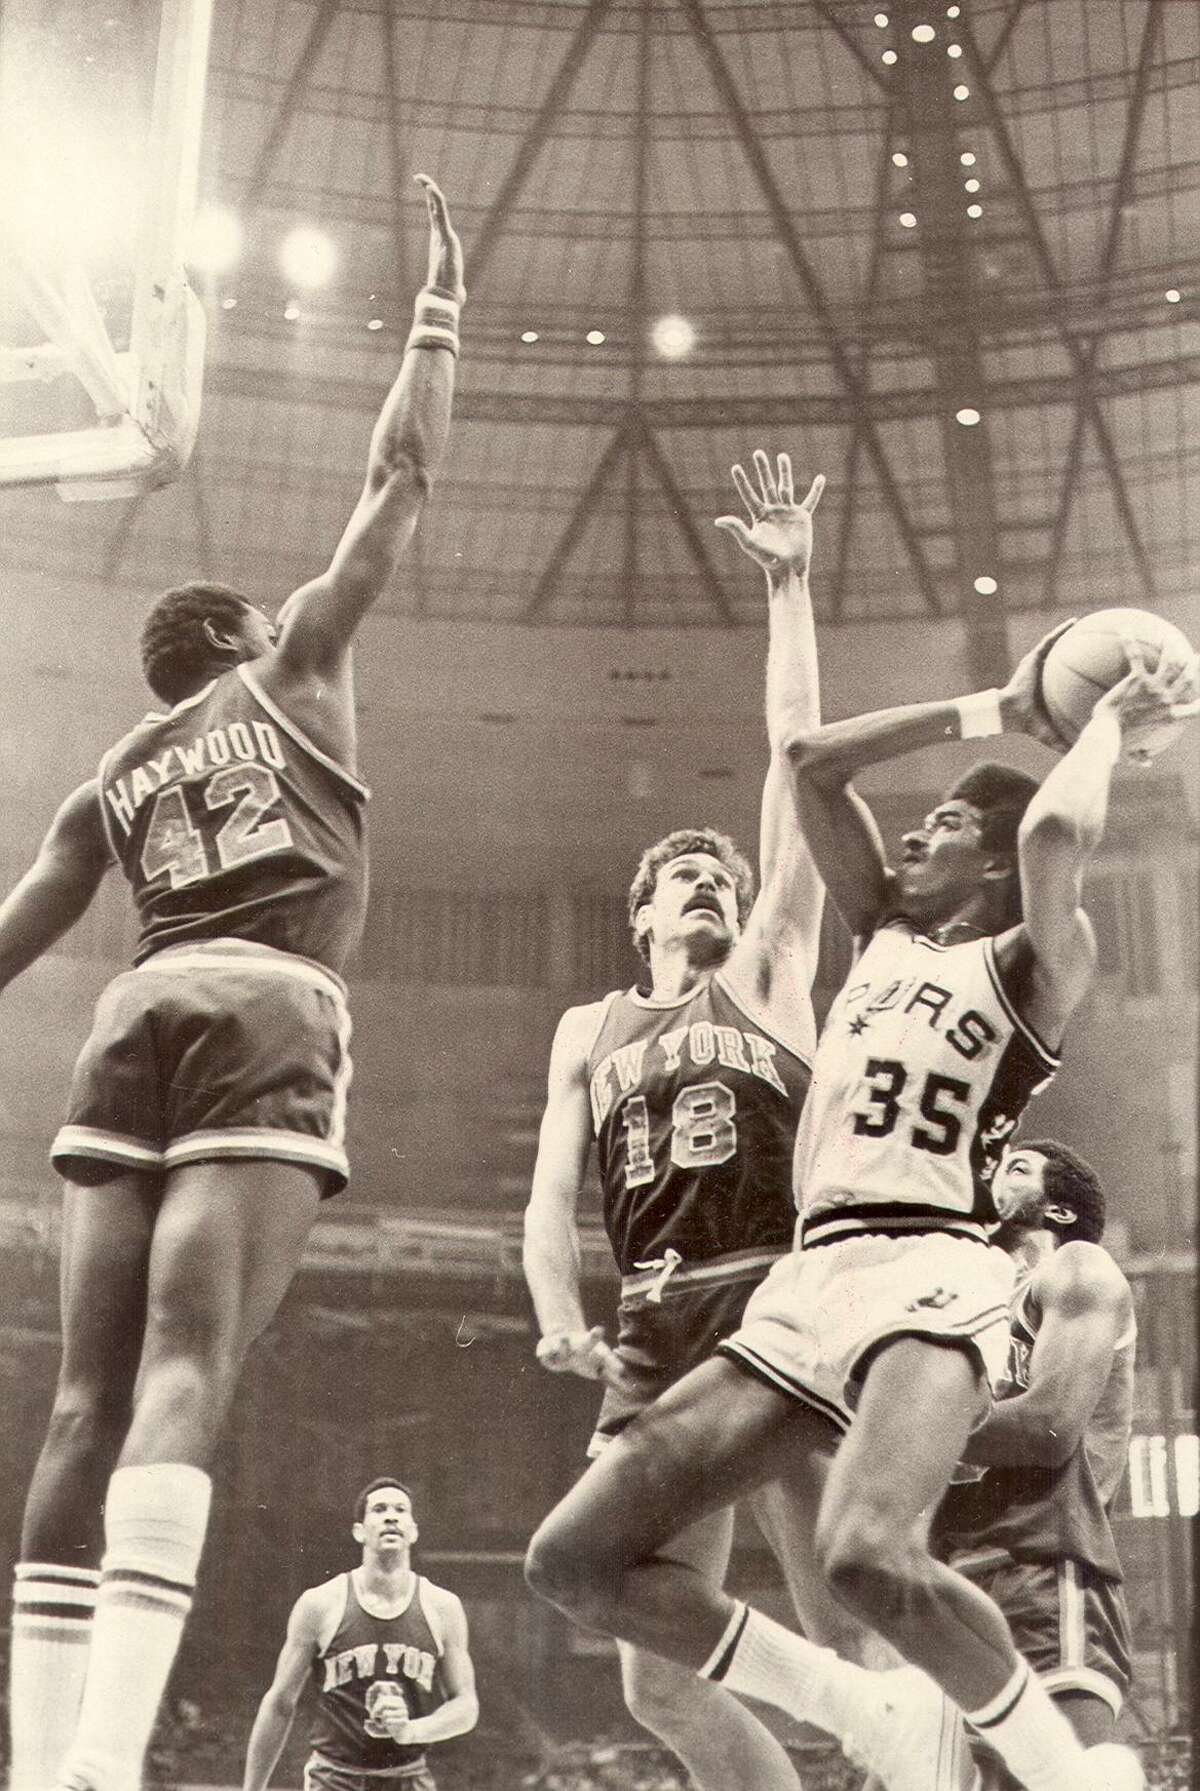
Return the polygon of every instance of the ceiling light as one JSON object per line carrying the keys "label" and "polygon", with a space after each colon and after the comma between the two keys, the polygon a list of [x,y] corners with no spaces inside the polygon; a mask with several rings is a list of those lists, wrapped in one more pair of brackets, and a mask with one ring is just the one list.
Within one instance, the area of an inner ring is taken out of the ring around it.
{"label": "ceiling light", "polygon": [[532,330],[527,330],[521,333],[520,339],[523,343],[530,344],[536,343],[539,339],[539,332]]}
{"label": "ceiling light", "polygon": [[682,360],[691,352],[696,343],[696,332],[689,319],[677,314],[671,314],[658,319],[652,328],[651,337],[655,352],[662,358],[669,360]]}
{"label": "ceiling light", "polygon": [[979,595],[989,596],[995,594],[998,589],[998,581],[993,577],[987,575],[978,577],[974,581],[974,589]]}
{"label": "ceiling light", "polygon": [[968,217],[973,219],[977,219],[983,215],[983,209],[981,205],[977,203],[973,203],[966,208]]}
{"label": "ceiling light", "polygon": [[908,155],[901,151],[895,151],[892,156],[892,161],[895,166],[900,168],[907,167],[909,160]]}
{"label": "ceiling light", "polygon": [[970,88],[965,84],[958,84],[953,91],[953,96],[956,101],[964,101],[970,97]]}
{"label": "ceiling light", "polygon": [[383,320],[377,317],[373,317],[368,320],[366,327],[370,331],[375,332],[381,330],[384,326]]}
{"label": "ceiling light", "polygon": [[887,14],[880,12],[874,15],[874,22],[876,26],[882,29],[888,27],[889,19]]}
{"label": "ceiling light", "polygon": [[881,59],[884,64],[890,66],[894,65],[898,60],[898,56],[896,51],[889,48],[882,53]]}
{"label": "ceiling light", "polygon": [[960,156],[960,163],[964,166],[970,167],[976,165],[976,157],[974,152],[968,150],[963,152]]}
{"label": "ceiling light", "polygon": [[912,29],[911,36],[915,42],[923,44],[933,41],[936,36],[935,28],[925,22],[917,25]]}
{"label": "ceiling light", "polygon": [[974,193],[980,190],[981,182],[976,178],[969,178],[964,183],[964,189],[970,193]]}
{"label": "ceiling light", "polygon": [[1167,302],[1173,304],[1181,302],[1182,293],[1177,289],[1171,288],[1166,291],[1164,295]]}
{"label": "ceiling light", "polygon": [[973,427],[981,421],[981,413],[973,407],[965,406],[956,411],[956,422],[965,427]]}
{"label": "ceiling light", "polygon": [[283,310],[283,318],[289,322],[298,320],[300,316],[300,308],[298,304],[295,300],[289,300]]}
{"label": "ceiling light", "polygon": [[324,231],[308,226],[298,226],[288,233],[281,246],[280,259],[284,271],[290,281],[309,290],[325,285],[332,276],[337,264],[338,257],[335,243]]}
{"label": "ceiling light", "polygon": [[603,332],[594,329],[588,332],[585,339],[589,345],[596,346],[603,344],[606,338]]}
{"label": "ceiling light", "polygon": [[960,44],[954,42],[947,45],[947,55],[953,59],[959,59],[963,54],[963,50]]}
{"label": "ceiling light", "polygon": [[960,13],[960,7],[956,4],[952,4],[947,8],[946,17],[952,19],[956,19]]}
{"label": "ceiling light", "polygon": [[906,228],[912,228],[916,226],[917,222],[916,216],[911,212],[906,211],[899,215],[899,223]]}
{"label": "ceiling light", "polygon": [[237,261],[242,245],[242,230],[238,218],[228,208],[207,204],[197,213],[189,241],[187,260],[193,267],[214,274],[223,273]]}
{"label": "ceiling light", "polygon": [[223,310],[230,311],[236,308],[238,301],[235,296],[230,295],[225,297],[221,300],[221,307]]}

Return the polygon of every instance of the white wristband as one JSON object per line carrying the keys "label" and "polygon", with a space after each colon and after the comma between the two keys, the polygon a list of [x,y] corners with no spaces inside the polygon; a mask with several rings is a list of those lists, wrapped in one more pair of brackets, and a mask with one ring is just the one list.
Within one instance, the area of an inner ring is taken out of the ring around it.
{"label": "white wristband", "polygon": [[430,288],[424,288],[417,296],[414,313],[414,321],[405,348],[445,348],[457,356],[459,349],[458,324],[462,302]]}
{"label": "white wristband", "polygon": [[992,688],[960,698],[957,702],[961,738],[968,739],[1000,734],[1003,730],[999,688]]}

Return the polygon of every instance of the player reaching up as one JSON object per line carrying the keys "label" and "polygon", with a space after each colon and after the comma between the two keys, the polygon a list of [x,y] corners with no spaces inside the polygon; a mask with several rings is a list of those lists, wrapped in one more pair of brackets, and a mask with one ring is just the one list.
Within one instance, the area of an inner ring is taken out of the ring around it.
{"label": "player reaching up", "polygon": [[357,774],[351,640],[413,533],[447,442],[463,289],[461,250],[439,188],[422,175],[430,226],[429,271],[398,375],[372,434],[364,488],[327,570],[288,598],[274,627],[249,600],[219,585],[186,585],[160,598],[143,628],[143,669],[165,708],[148,716],[103,757],[96,777],[66,798],[31,869],[0,908],[0,987],[24,970],[81,916],[113,861],[127,878],[140,925],[135,967],[104,990],[73,1078],[69,1114],[51,1153],[65,1183],[62,1243],[62,1361],[49,1428],[28,1495],[15,1583],[10,1695],[13,1791],[133,1791],[189,1607],[208,1518],[211,1459],[248,1346],[274,1315],[292,1277],[321,1198],[345,1183],[344,1133],[350,1027],[340,969],[360,930],[365,896],[364,787]]}
{"label": "player reaching up", "polygon": [[1104,828],[1113,769],[1145,729],[1199,713],[1195,656],[1147,671],[1138,655],[1042,785],[1004,767],[976,766],[910,835],[894,870],[851,780],[861,767],[946,740],[1009,730],[1045,736],[1036,678],[1052,636],[1022,662],[1003,691],[875,713],[792,735],[787,744],[801,825],[830,892],[857,939],[857,959],[824,1027],[797,1143],[796,1184],[802,1207],[795,1253],[779,1262],[750,1300],[742,1328],[621,1435],[535,1535],[526,1565],[533,1586],[579,1620],[663,1653],[744,1695],[764,1699],[844,1736],[890,1786],[920,1788],[941,1743],[944,1722],[923,1675],[864,1675],[679,1568],[668,1541],[681,1524],[793,1466],[803,1476],[813,1414],[855,1411],[822,1492],[815,1544],[830,1588],[956,1702],[1028,1791],[1084,1791],[1141,1777],[1132,1755],[1108,1746],[1086,1754],[1018,1653],[996,1604],[929,1553],[926,1527],[1005,1364],[1012,1266],[987,1243],[994,1166],[1030,1095],[1055,1072],[1063,1032],[1094,974],[1095,938],[1080,901],[1083,877]]}

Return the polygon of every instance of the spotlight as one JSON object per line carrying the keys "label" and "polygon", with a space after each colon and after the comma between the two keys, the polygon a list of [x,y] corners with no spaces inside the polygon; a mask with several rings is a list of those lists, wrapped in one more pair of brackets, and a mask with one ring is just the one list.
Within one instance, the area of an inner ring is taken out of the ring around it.
{"label": "spotlight", "polygon": [[300,316],[300,308],[298,304],[295,300],[289,300],[285,306],[282,314],[285,320],[292,322],[298,320]]}
{"label": "spotlight", "polygon": [[589,345],[598,346],[604,343],[606,339],[604,333],[595,329],[588,332],[585,339]]}
{"label": "spotlight", "polygon": [[896,51],[889,48],[882,53],[881,59],[884,64],[890,66],[894,65],[898,60],[898,56]]}
{"label": "spotlight", "polygon": [[1181,302],[1182,293],[1177,289],[1172,288],[1165,291],[1164,297],[1168,303],[1175,304]]}
{"label": "spotlight", "polygon": [[230,311],[236,308],[238,301],[235,296],[226,296],[221,301],[221,307],[223,310]]}
{"label": "spotlight", "polygon": [[232,211],[216,205],[202,207],[196,217],[192,230],[187,258],[192,266],[208,273],[219,274],[228,270],[237,261],[242,245],[242,229],[239,221]]}
{"label": "spotlight", "polygon": [[658,319],[652,328],[651,337],[654,349],[661,358],[669,360],[680,360],[687,357],[695,346],[696,332],[690,321],[681,315],[671,314]]}
{"label": "spotlight", "polygon": [[966,207],[968,218],[977,219],[983,215],[982,206],[976,202]]}
{"label": "spotlight", "polygon": [[956,422],[965,427],[973,427],[981,422],[981,413],[973,407],[965,406],[956,411]]}
{"label": "spotlight", "polygon": [[929,43],[935,39],[936,35],[935,28],[925,22],[915,26],[912,30],[911,35],[914,41],[921,44]]}
{"label": "spotlight", "polygon": [[970,193],[974,193],[980,190],[981,182],[976,178],[969,178],[964,183],[964,189]]}
{"label": "spotlight", "polygon": [[878,12],[874,16],[874,22],[877,27],[882,29],[887,27],[889,20],[887,13]]}
{"label": "spotlight", "polygon": [[976,164],[976,157],[974,152],[968,150],[963,152],[960,156],[960,163],[964,166],[971,167]]}
{"label": "spotlight", "polygon": [[906,211],[899,215],[899,222],[902,227],[909,229],[916,227],[917,223],[916,215],[911,212]]}
{"label": "spotlight", "polygon": [[974,581],[974,589],[978,594],[987,596],[995,594],[998,589],[998,581],[993,577],[987,575],[978,577]]}
{"label": "spotlight", "polygon": [[899,168],[907,167],[909,160],[908,156],[902,151],[893,152],[892,159],[894,165]]}
{"label": "spotlight", "polygon": [[377,317],[373,317],[368,320],[366,327],[368,331],[375,332],[380,330],[384,327],[384,323],[382,319]]}
{"label": "spotlight", "polygon": [[338,258],[336,247],[331,238],[324,232],[309,226],[298,226],[288,233],[281,246],[280,259],[284,271],[289,280],[300,287],[311,290],[324,285],[330,280],[336,267]]}
{"label": "spotlight", "polygon": [[529,344],[536,343],[539,339],[539,332],[532,330],[527,330],[521,333],[520,340],[524,343]]}
{"label": "spotlight", "polygon": [[953,91],[953,96],[956,101],[964,101],[970,97],[970,88],[965,84],[958,84]]}
{"label": "spotlight", "polygon": [[963,50],[961,45],[955,42],[947,45],[947,55],[952,59],[959,59],[963,54]]}
{"label": "spotlight", "polygon": [[946,16],[950,19],[956,19],[960,14],[960,7],[956,4],[952,4],[947,9]]}

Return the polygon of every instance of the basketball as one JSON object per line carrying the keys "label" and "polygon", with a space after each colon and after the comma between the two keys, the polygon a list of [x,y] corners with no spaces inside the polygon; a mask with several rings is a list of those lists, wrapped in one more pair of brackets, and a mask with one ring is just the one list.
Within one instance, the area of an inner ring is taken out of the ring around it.
{"label": "basketball", "polygon": [[[1063,740],[1073,743],[1090,717],[1096,700],[1124,677],[1130,667],[1123,642],[1130,639],[1141,646],[1147,668],[1153,671],[1167,646],[1187,654],[1192,650],[1181,630],[1153,613],[1127,606],[1098,611],[1074,623],[1053,645],[1042,667],[1040,692],[1044,707]],[[1137,740],[1140,751],[1153,758],[1165,750],[1187,725],[1181,721],[1166,721]]]}

